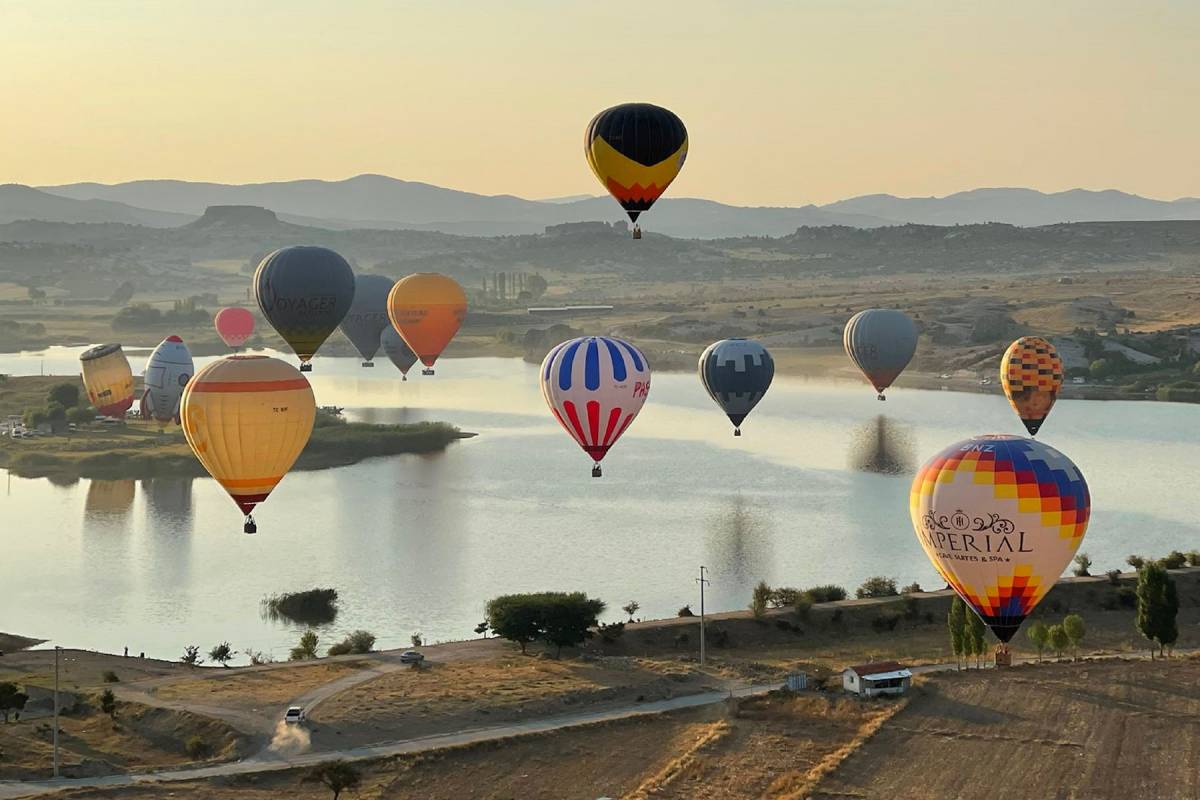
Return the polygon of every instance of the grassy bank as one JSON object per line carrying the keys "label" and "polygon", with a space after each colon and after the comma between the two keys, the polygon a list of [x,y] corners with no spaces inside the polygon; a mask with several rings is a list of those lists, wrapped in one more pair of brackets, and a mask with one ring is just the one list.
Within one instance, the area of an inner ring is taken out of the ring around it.
{"label": "grassy bank", "polygon": [[[186,443],[178,427],[159,435],[156,425],[131,422],[126,425],[100,429],[86,429],[68,435],[16,440],[0,437],[0,465],[21,477],[129,479],[169,476],[176,477],[200,477],[207,474]],[[449,424],[439,422],[382,426],[359,423],[346,423],[317,428],[293,469],[316,470],[352,464],[370,457],[441,451],[453,441],[470,435]]]}

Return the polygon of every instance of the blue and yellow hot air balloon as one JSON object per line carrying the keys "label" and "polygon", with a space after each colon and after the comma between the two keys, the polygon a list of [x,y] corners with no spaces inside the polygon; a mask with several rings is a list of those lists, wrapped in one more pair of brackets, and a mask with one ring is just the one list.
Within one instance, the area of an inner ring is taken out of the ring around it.
{"label": "blue and yellow hot air balloon", "polygon": [[348,312],[355,296],[355,281],[352,269],[343,257],[328,248],[313,246],[290,246],[272,252],[259,264],[253,280],[256,299],[264,316],[299,357],[301,362],[300,371],[311,371],[310,360],[330,334],[336,329]]}
{"label": "blue and yellow hot air balloon", "polygon": [[681,171],[688,153],[688,134],[682,120],[668,109],[648,103],[626,103],[606,109],[595,116],[588,125],[585,136],[585,154],[590,167],[608,192],[617,200],[635,225],[634,238],[640,238],[640,229],[636,224],[641,213],[650,209]]}

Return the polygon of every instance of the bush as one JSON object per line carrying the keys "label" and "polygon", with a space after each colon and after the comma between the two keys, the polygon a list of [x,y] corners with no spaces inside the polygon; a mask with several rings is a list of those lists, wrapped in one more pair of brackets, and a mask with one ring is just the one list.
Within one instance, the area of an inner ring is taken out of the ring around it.
{"label": "bush", "polygon": [[836,585],[820,585],[808,589],[807,592],[811,597],[814,603],[821,603],[841,601],[847,599],[847,593],[845,589]]}
{"label": "bush", "polygon": [[1145,560],[1142,556],[1136,555],[1131,555],[1126,558],[1126,563],[1135,570],[1139,570],[1145,565]]}
{"label": "bush", "polygon": [[200,760],[208,758],[212,755],[212,748],[204,738],[199,735],[193,735],[186,740],[184,749],[187,755],[194,760]]}
{"label": "bush", "polygon": [[410,640],[413,647],[419,647],[423,646],[423,634],[419,632],[410,635]]}
{"label": "bush", "polygon": [[902,594],[907,594],[922,593],[923,591],[919,583],[915,582],[905,586],[901,591]]}
{"label": "bush", "polygon": [[275,621],[283,619],[311,626],[330,623],[336,619],[338,594],[335,589],[318,588],[304,591],[279,594],[264,598],[261,604],[266,616]]}
{"label": "bush", "polygon": [[779,587],[771,590],[769,600],[769,604],[774,608],[782,608],[795,606],[800,599],[805,594],[802,590],[792,587]]}
{"label": "bush", "polygon": [[357,630],[347,635],[342,641],[331,646],[328,650],[328,655],[332,656],[352,654],[365,654],[371,652],[374,646],[376,639],[375,635],[366,630]]}
{"label": "bush", "polygon": [[866,580],[856,591],[856,597],[861,599],[866,598],[877,598],[898,595],[895,579],[879,576],[874,576]]}
{"label": "bush", "polygon": [[[1200,551],[1189,551],[1187,555],[1187,566],[1196,567],[1200,566]],[[1200,362],[1198,362],[1198,366],[1200,366]]]}
{"label": "bush", "polygon": [[63,407],[69,409],[77,406],[80,398],[78,383],[60,383],[51,388],[47,395],[47,403],[57,403]]}
{"label": "bush", "polygon": [[111,670],[107,670],[102,673],[102,678],[103,682],[108,683],[115,683],[119,682],[119,678],[115,672]]}
{"label": "bush", "polygon": [[807,619],[809,613],[814,603],[811,595],[807,592],[803,592],[798,594],[791,604],[792,609],[797,616],[802,619]]}
{"label": "bush", "polygon": [[319,638],[316,632],[310,629],[301,636],[299,644],[290,650],[289,660],[295,661],[313,659],[317,658],[317,649],[319,642]]}
{"label": "bush", "polygon": [[600,624],[597,630],[602,641],[609,644],[613,643],[623,635],[625,624],[624,620],[609,624]]}
{"label": "bush", "polygon": [[1120,579],[1121,571],[1118,569],[1113,569],[1105,572],[1105,576],[1107,577],[1109,583],[1114,586],[1120,586]]}
{"label": "bush", "polygon": [[67,414],[67,421],[79,425],[89,424],[94,421],[96,414],[96,410],[89,406],[77,406],[68,409]]}
{"label": "bush", "polygon": [[695,615],[691,609],[690,604],[682,607],[678,610],[677,615],[679,617],[694,617]]}
{"label": "bush", "polygon": [[1076,565],[1072,573],[1078,577],[1085,577],[1090,576],[1090,568],[1093,562],[1087,553],[1077,553],[1073,560]]}
{"label": "bush", "polygon": [[1187,556],[1179,551],[1172,551],[1169,555],[1161,559],[1159,562],[1165,569],[1179,569],[1187,565]]}
{"label": "bush", "polygon": [[749,607],[755,619],[761,619],[765,614],[772,591],[765,581],[760,581],[753,590],[752,596],[752,600]]}

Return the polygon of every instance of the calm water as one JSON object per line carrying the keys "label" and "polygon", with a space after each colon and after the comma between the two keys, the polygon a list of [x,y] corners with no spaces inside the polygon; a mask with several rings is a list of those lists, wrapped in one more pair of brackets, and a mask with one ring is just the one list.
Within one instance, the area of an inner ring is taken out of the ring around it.
{"label": "calm water", "polygon": [[[321,633],[326,641],[358,627],[375,631],[382,646],[403,646],[414,631],[434,640],[470,637],[488,598],[509,591],[580,588],[607,601],[613,620],[627,601],[638,600],[646,617],[668,615],[698,599],[694,579],[700,563],[711,568],[710,609],[744,608],[757,580],[789,585],[835,582],[851,588],[873,573],[940,586],[910,528],[907,511],[908,475],[875,475],[851,467],[876,437],[877,415],[885,412],[900,455],[915,465],[950,442],[983,432],[1024,432],[1001,396],[895,390],[884,405],[866,385],[778,378],[738,440],[692,374],[658,374],[644,412],[605,461],[605,478],[592,480],[589,460],[547,414],[536,383],[536,367],[512,359],[454,359],[439,364],[437,377],[401,381],[388,363],[363,371],[354,359],[318,358],[311,378],[319,403],[344,405],[350,418],[375,422],[448,421],[481,436],[454,444],[444,454],[373,459],[350,467],[289,475],[256,515],[260,534],[244,536],[239,511],[212,480],[82,481],[66,486],[0,474],[0,630],[52,638],[59,644],[177,657],[187,643],[207,648],[221,640],[285,657],[300,629],[260,618],[259,603],[264,594],[322,586],[337,587],[342,599],[338,620]],[[1200,502],[1196,490],[1200,408],[1179,404],[1065,401],[1058,404],[1041,437],[1074,458],[1092,485],[1093,520],[1083,546],[1100,570],[1120,566],[1129,552],[1156,554],[1200,545]],[[43,354],[0,355],[0,373],[75,373],[79,349],[54,348]],[[139,373],[147,354],[129,353]]]}

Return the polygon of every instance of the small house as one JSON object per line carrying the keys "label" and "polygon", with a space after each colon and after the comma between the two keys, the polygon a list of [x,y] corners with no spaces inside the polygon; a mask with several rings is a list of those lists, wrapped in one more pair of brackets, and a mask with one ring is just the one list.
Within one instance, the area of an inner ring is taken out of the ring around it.
{"label": "small house", "polygon": [[911,685],[912,673],[900,663],[893,661],[885,661],[847,667],[842,673],[844,690],[865,697],[873,697],[881,695],[903,695]]}

